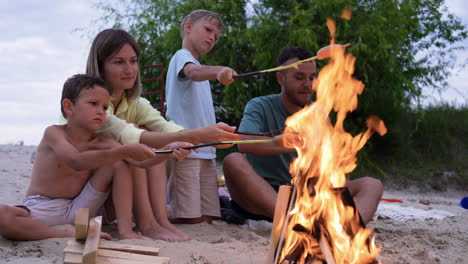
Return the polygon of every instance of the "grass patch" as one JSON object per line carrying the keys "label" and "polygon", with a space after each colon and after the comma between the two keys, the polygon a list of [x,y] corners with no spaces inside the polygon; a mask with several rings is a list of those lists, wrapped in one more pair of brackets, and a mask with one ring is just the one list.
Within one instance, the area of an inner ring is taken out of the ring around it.
{"label": "grass patch", "polygon": [[406,118],[388,128],[389,133],[380,139],[376,135],[358,156],[359,160],[357,169],[352,174],[353,178],[364,175],[377,176],[385,181],[406,183],[412,182],[431,186],[435,189],[443,190],[447,186],[463,188],[468,187],[468,106],[457,107],[446,104],[430,105],[425,109],[408,110],[405,114]]}

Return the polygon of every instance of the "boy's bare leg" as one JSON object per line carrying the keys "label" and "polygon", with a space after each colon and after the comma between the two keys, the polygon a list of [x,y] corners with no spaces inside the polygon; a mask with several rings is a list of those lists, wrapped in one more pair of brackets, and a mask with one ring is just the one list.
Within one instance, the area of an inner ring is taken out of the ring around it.
{"label": "boy's bare leg", "polygon": [[113,194],[112,197],[114,204],[116,216],[118,223],[118,231],[120,239],[143,238],[132,230],[132,181],[129,167],[124,161],[118,161],[112,165],[100,168],[94,174],[91,179],[92,186],[98,191],[105,192],[110,188],[110,184],[112,184],[112,190]]}
{"label": "boy's bare leg", "polygon": [[145,236],[150,238],[172,242],[178,242],[183,241],[179,236],[172,232],[168,230],[159,224],[156,219],[151,206],[148,191],[148,186],[146,170],[140,168],[132,167],[131,169],[133,176],[133,183],[134,193],[133,191],[134,199],[134,214],[138,230]]}
{"label": "boy's bare leg", "polygon": [[169,220],[168,217],[166,199],[167,185],[167,181],[166,164],[167,163],[163,162],[154,166],[147,168],[148,182],[149,195],[152,208],[158,222],[165,228],[179,236],[183,241],[187,241],[191,240],[191,237],[178,230]]}
{"label": "boy's bare leg", "polygon": [[111,196],[115,207],[116,216],[118,220],[119,238],[121,239],[142,238],[142,236],[132,231],[132,220],[133,192],[131,173],[129,166],[126,163],[120,162],[115,165],[113,182],[112,187],[112,191],[115,195]]}
{"label": "boy's bare leg", "polygon": [[25,241],[32,240],[40,240],[50,238],[73,237],[75,236],[75,231],[73,225],[65,225],[63,230],[50,227],[29,217],[29,212],[22,208],[3,205],[0,205],[0,235],[11,240],[21,240]]}

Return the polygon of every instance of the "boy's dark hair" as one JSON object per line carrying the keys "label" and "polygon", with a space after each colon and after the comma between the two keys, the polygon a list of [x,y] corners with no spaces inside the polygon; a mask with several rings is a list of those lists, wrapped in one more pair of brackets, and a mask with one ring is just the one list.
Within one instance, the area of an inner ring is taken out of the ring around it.
{"label": "boy's dark hair", "polygon": [[224,29],[224,25],[221,19],[217,13],[207,10],[202,9],[198,9],[193,11],[189,14],[184,17],[181,23],[180,32],[181,37],[183,40],[184,36],[184,25],[188,22],[192,23],[192,24],[202,19],[207,20],[210,22],[214,20],[218,23],[218,28],[220,32],[221,33]]}
{"label": "boy's dark hair", "polygon": [[75,103],[81,91],[85,89],[91,89],[95,86],[99,86],[107,90],[112,95],[112,89],[105,85],[104,81],[100,78],[89,75],[83,74],[76,74],[66,80],[63,87],[61,101],[61,111],[64,117],[67,117],[62,105],[63,99],[68,99],[74,103]]}
{"label": "boy's dark hair", "polygon": [[298,58],[299,60],[303,60],[314,56],[311,51],[303,47],[286,47],[281,50],[277,60],[278,65],[282,65],[288,60],[294,58]]}

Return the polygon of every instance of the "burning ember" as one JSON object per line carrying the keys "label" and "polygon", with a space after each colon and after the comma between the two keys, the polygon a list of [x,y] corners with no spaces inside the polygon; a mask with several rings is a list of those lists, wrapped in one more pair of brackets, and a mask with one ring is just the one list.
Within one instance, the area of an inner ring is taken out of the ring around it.
{"label": "burning ember", "polygon": [[[289,118],[284,136],[286,146],[297,149],[298,157],[291,165],[292,182],[296,194],[291,197],[293,206],[289,212],[284,243],[278,263],[377,263],[380,249],[376,247],[374,237],[371,237],[371,229],[362,226],[352,198],[346,188],[346,175],[356,168],[356,155],[375,131],[382,135],[386,133],[385,124],[374,115],[367,120],[367,131],[354,136],[344,130],[343,123],[347,114],[357,108],[357,96],[363,92],[364,84],[352,77],[354,70],[355,57],[345,53],[344,49],[338,45],[332,45],[330,63],[321,70],[312,88],[317,94],[316,102],[306,107]],[[334,21],[328,19],[327,24],[332,35],[331,44],[335,44],[334,38],[335,26]],[[332,110],[336,113],[336,121],[333,125],[329,117]]]}

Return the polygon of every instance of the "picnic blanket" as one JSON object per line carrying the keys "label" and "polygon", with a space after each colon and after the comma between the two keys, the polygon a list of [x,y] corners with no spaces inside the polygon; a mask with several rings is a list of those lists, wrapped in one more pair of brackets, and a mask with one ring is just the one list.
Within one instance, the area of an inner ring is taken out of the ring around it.
{"label": "picnic blanket", "polygon": [[400,204],[381,202],[378,207],[376,214],[377,217],[380,218],[392,219],[404,222],[415,219],[422,220],[431,218],[440,220],[446,217],[454,216],[455,214],[446,211],[433,209],[429,209],[425,210],[412,207]]}

